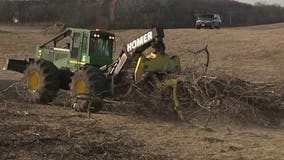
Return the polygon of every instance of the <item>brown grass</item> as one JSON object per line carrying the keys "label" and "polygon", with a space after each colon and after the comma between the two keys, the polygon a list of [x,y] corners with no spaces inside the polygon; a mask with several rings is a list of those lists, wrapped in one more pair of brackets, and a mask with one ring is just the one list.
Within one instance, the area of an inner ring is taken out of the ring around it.
{"label": "brown grass", "polygon": [[[208,44],[209,50],[211,54],[210,69],[211,71],[220,70],[232,75],[238,75],[242,78],[256,82],[265,82],[283,80],[284,69],[284,65],[283,61],[284,57],[284,33],[283,24],[276,24],[269,26],[271,25],[252,27],[248,27],[213,30],[180,29],[171,29],[165,31],[165,41],[167,49],[167,53],[173,55],[182,55],[182,66],[186,66],[188,61],[188,49],[198,49]],[[133,38],[140,33],[144,32],[140,30],[131,30],[129,31],[125,31],[117,32],[118,40],[122,39],[124,45],[128,40]],[[121,42],[117,44],[121,47]]]}
{"label": "brown grass", "polygon": [[[17,96],[9,96],[9,103],[1,98],[0,107],[0,157],[14,159],[100,159],[104,158],[115,159],[174,159],[213,159],[217,160],[232,159],[283,159],[284,154],[283,131],[284,124],[283,120],[277,128],[238,124],[230,120],[213,121],[210,123],[211,129],[204,130],[185,122],[176,121],[169,118],[159,118],[147,116],[135,116],[127,114],[121,115],[109,112],[98,113],[88,120],[86,114],[76,113],[68,108],[27,104],[17,102]],[[178,29],[165,31],[165,41],[168,53],[172,55],[180,55],[184,69],[189,61],[188,49],[198,49],[208,44],[211,55],[210,72],[223,71],[228,74],[235,75],[243,79],[258,82],[284,81],[284,34],[283,23],[273,25],[212,30]],[[8,56],[16,58],[22,58],[26,55],[33,55],[35,45],[44,42],[49,39],[52,35],[44,35],[41,28],[27,27],[0,26],[0,53],[2,58]],[[131,30],[127,31],[116,31],[118,48],[146,30]],[[0,71],[0,89],[6,88],[14,80],[19,80],[22,76],[13,72],[6,72]],[[198,124],[203,116],[191,118],[194,124]],[[0,65],[4,65],[4,59],[0,60]],[[144,104],[144,109],[151,107]]]}

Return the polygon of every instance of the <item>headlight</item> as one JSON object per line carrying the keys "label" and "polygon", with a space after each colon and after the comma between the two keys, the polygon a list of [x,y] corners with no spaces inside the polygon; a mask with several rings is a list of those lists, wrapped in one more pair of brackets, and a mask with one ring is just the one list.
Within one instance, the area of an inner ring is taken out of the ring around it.
{"label": "headlight", "polygon": [[39,56],[41,56],[42,52],[42,50],[38,50]]}

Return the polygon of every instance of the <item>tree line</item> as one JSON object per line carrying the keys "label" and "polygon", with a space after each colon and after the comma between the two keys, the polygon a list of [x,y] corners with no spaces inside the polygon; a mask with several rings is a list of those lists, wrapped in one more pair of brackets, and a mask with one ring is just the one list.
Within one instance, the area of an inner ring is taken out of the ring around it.
{"label": "tree line", "polygon": [[118,29],[129,28],[145,28],[158,25],[167,28],[174,28],[193,27],[195,23],[196,15],[206,13],[217,13],[221,15],[223,21],[223,25],[228,26],[254,25],[280,22],[284,22],[284,8],[276,5],[266,5],[259,3],[255,5],[251,5],[229,0],[174,0],[47,0],[13,1],[0,1],[0,23],[10,23],[13,18],[16,17],[23,23],[52,22],[61,22],[69,26],[84,27],[96,26],[99,27]]}

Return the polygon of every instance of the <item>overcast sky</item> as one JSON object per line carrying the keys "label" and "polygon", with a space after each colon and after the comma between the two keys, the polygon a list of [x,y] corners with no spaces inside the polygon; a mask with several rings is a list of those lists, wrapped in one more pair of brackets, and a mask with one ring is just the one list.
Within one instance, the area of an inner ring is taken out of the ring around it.
{"label": "overcast sky", "polygon": [[237,0],[235,1],[240,1],[241,2],[255,4],[257,2],[263,2],[267,4],[281,4],[279,5],[284,6],[284,0]]}

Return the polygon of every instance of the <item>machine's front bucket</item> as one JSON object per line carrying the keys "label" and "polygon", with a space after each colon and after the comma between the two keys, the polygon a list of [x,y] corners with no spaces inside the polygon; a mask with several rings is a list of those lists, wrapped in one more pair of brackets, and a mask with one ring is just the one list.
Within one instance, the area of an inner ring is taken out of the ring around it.
{"label": "machine's front bucket", "polygon": [[24,60],[20,60],[12,59],[7,58],[6,64],[5,65],[3,69],[4,70],[10,70],[15,71],[20,73],[24,73],[25,69],[26,71],[26,66],[29,64],[28,61]]}

